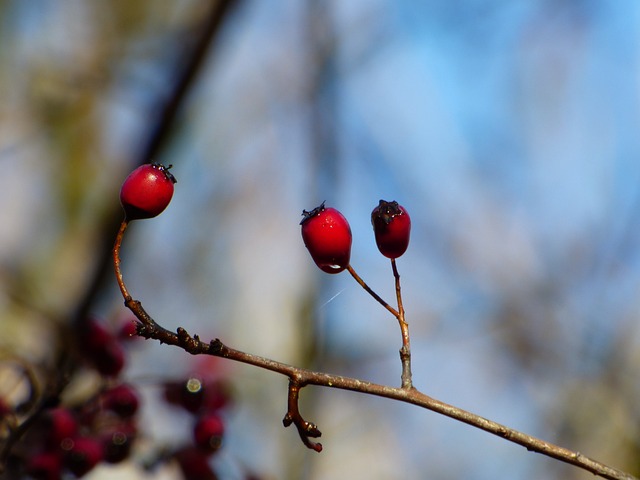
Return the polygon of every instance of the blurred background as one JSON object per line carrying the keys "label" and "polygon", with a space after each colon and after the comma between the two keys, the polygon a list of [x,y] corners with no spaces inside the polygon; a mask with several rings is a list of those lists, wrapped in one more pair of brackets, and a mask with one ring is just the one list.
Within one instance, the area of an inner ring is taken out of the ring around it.
{"label": "blurred background", "polygon": [[[218,337],[234,348],[297,365],[400,386],[398,323],[346,274],[326,275],[314,266],[299,236],[300,213],[325,201],[348,217],[353,233],[352,266],[384,299],[394,299],[390,262],[376,251],[369,215],[380,199],[399,201],[411,214],[413,226],[410,248],[398,261],[411,336],[415,387],[434,397],[640,476],[640,329],[638,305],[640,278],[640,134],[640,3],[631,0],[517,1],[428,0],[272,1],[231,1],[153,159],[171,165],[178,182],[171,206],[156,219],[132,223],[123,243],[123,271],[130,290],[160,324],[174,331],[180,325],[206,339]],[[0,226],[0,348],[5,357],[45,366],[60,344],[51,340],[79,315],[94,315],[114,324],[127,315],[107,258],[120,217],[119,186],[147,147],[202,25],[216,3],[197,0],[159,1],[0,1]],[[224,447],[211,462],[222,479],[416,479],[586,479],[594,476],[417,407],[347,392],[310,387],[302,391],[302,413],[322,429],[322,454],[304,448],[295,430],[281,427],[286,408],[286,378],[251,367],[219,361],[212,366],[233,383],[234,403],[228,414]],[[162,409],[157,387],[166,378],[188,374],[197,360],[181,350],[147,340],[131,350],[125,378],[140,387],[146,401],[141,426],[147,440],[167,445],[189,436],[183,417]],[[94,469],[86,478],[181,478],[171,465],[146,473],[134,453],[132,462]]]}

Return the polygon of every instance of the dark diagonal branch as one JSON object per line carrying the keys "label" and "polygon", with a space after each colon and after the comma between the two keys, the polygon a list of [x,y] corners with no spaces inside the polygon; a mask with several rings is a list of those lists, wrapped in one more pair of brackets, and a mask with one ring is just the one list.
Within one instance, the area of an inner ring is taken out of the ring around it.
{"label": "dark diagonal branch", "polygon": [[[167,141],[178,114],[209,55],[210,49],[226,18],[237,0],[222,0],[214,2],[209,14],[204,18],[202,24],[197,26],[191,34],[195,39],[181,55],[181,64],[174,69],[173,65],[167,67],[177,71],[170,93],[158,101],[154,113],[148,117],[153,121],[149,126],[142,148],[132,162],[135,166],[153,162]],[[86,290],[73,315],[74,323],[83,322],[87,317],[95,297],[101,292],[109,271],[112,233],[117,227],[120,220],[120,206],[115,204],[113,210],[100,228],[101,232],[96,238],[108,239],[101,250],[104,254],[100,257],[94,276],[89,282]]]}
{"label": "dark diagonal branch", "polygon": [[[154,114],[149,116],[153,121],[142,147],[132,163],[138,165],[151,162],[166,142],[179,112],[208,56],[210,48],[225,19],[237,0],[220,0],[213,2],[209,12],[191,34],[194,39],[182,52],[179,66],[170,65],[171,71],[177,71],[170,91],[159,100]],[[43,412],[58,403],[60,394],[65,388],[76,366],[69,356],[69,349],[61,349],[52,373],[39,399],[35,402],[25,420],[13,430],[7,439],[0,447],[0,475],[14,446],[31,427]],[[107,278],[111,256],[111,245],[110,236],[120,220],[120,207],[114,205],[114,209],[105,218],[104,222],[97,227],[100,231],[96,238],[107,239],[104,245],[97,245],[96,250],[103,253],[99,254],[93,273],[79,299],[67,316],[73,329],[85,322],[96,298],[102,290]],[[64,340],[70,336],[70,331],[64,330],[59,334]]]}

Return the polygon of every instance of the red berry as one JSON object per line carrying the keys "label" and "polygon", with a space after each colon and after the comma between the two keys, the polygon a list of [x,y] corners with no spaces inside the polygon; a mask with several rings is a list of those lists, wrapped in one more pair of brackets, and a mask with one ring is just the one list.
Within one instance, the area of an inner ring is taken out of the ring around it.
{"label": "red berry", "polygon": [[222,409],[230,403],[231,397],[231,391],[229,385],[220,380],[216,381],[213,380],[206,383],[205,392],[205,396],[203,404],[203,409],[209,412],[213,412]]}
{"label": "red berry", "polygon": [[29,458],[26,464],[26,473],[31,477],[38,480],[61,480],[62,460],[60,456],[57,452],[49,451],[45,451],[36,454]]}
{"label": "red berry", "polygon": [[114,341],[114,337],[110,331],[106,329],[98,319],[92,317],[87,319],[79,325],[77,332],[78,345],[82,352],[89,355],[97,348],[101,348],[106,344]]}
{"label": "red berry", "polygon": [[351,229],[347,220],[339,211],[333,208],[326,208],[323,204],[309,212],[303,211],[304,218],[301,222],[301,230],[304,243],[317,266],[326,273],[336,274],[348,267],[350,259],[352,239]]}
{"label": "red berry", "polygon": [[59,447],[64,440],[76,435],[78,428],[78,422],[75,415],[69,410],[63,407],[59,407],[48,411],[44,417],[44,434],[46,437],[48,444],[54,447]]}
{"label": "red berry", "polygon": [[119,463],[125,460],[129,457],[137,432],[135,424],[128,422],[123,423],[110,426],[101,432],[100,436],[104,452],[104,461],[108,463],[115,464]]}
{"label": "red berry", "polygon": [[125,353],[123,348],[112,333],[110,332],[95,319],[91,318],[81,324],[78,329],[78,345],[84,356],[99,373],[108,376],[117,376],[125,365]]}
{"label": "red berry", "polygon": [[371,218],[377,246],[380,252],[385,256],[392,259],[400,257],[406,250],[408,246],[410,237],[411,223],[410,217],[405,208],[399,205],[396,201],[388,202],[380,200],[378,206],[372,211]]}
{"label": "red berry", "polygon": [[204,384],[198,377],[192,377],[184,381],[171,381],[164,384],[164,397],[168,403],[179,406],[192,413],[198,412],[202,407],[204,400]]}
{"label": "red berry", "polygon": [[129,418],[135,415],[139,407],[140,402],[138,394],[132,386],[125,384],[120,384],[102,393],[102,404],[104,409],[112,411],[121,418]]}
{"label": "red berry", "polygon": [[137,168],[125,179],[120,192],[120,200],[128,220],[151,218],[160,214],[168,205],[173,195],[176,178],[167,170],[172,167],[158,164],[146,164]]}
{"label": "red berry", "polygon": [[222,418],[218,415],[214,414],[210,414],[200,417],[195,423],[193,432],[195,444],[200,448],[208,452],[213,452],[218,450],[222,443],[222,439],[224,432],[224,424]]}
{"label": "red berry", "polygon": [[113,377],[117,376],[121,371],[125,364],[125,355],[124,350],[118,342],[114,341],[104,345],[104,347],[95,351],[93,356],[93,364],[97,371],[103,375]]}
{"label": "red berry", "polygon": [[137,327],[138,323],[136,319],[127,320],[122,323],[118,330],[117,335],[118,340],[125,342],[130,341],[137,340],[142,338],[137,335]]}
{"label": "red berry", "polygon": [[175,456],[185,480],[214,480],[218,478],[210,467],[207,453],[195,447],[187,447],[175,453]]}
{"label": "red berry", "polygon": [[96,465],[102,461],[104,454],[103,446],[99,441],[88,437],[75,437],[69,443],[64,456],[64,466],[77,477],[81,477],[93,469]]}

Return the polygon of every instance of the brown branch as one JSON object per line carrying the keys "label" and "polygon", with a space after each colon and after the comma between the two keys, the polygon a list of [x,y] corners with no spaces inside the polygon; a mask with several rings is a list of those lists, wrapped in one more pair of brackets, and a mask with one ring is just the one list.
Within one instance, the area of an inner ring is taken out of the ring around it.
{"label": "brown branch", "polygon": [[368,293],[379,303],[393,315],[397,318],[399,317],[399,312],[392,307],[385,301],[374,291],[367,285],[364,281],[355,271],[351,265],[348,265],[347,268],[348,271],[360,286]]}
{"label": "brown branch", "polygon": [[408,324],[405,319],[405,312],[403,306],[401,293],[400,278],[397,268],[395,258],[391,258],[391,263],[395,282],[395,286],[398,309],[399,314],[397,318],[400,327],[402,338],[402,346],[400,350],[400,356],[402,367],[401,382],[402,388],[413,388],[412,383],[411,360],[411,355],[409,329]]}
{"label": "brown branch", "polygon": [[396,266],[395,259],[391,259],[392,268],[395,280],[395,286],[398,309],[397,311],[385,301],[372,289],[363,280],[355,271],[351,265],[348,265],[347,270],[361,287],[394,316],[398,321],[400,327],[402,338],[402,346],[399,352],[402,366],[401,381],[402,388],[413,389],[412,382],[410,341],[408,325],[405,319],[405,314],[402,302],[400,283],[400,276]]}
{"label": "brown branch", "polygon": [[318,438],[322,434],[315,424],[305,421],[299,411],[299,392],[303,386],[295,380],[291,379],[289,383],[288,396],[288,410],[283,420],[283,424],[286,428],[293,423],[296,427],[303,443],[309,448],[317,452],[322,452],[322,444],[310,440],[310,438]]}
{"label": "brown branch", "polygon": [[614,468],[590,458],[580,453],[545,441],[459,408],[437,400],[413,388],[399,388],[377,384],[358,379],[300,368],[273,360],[230,348],[217,339],[213,340],[208,343],[201,341],[197,335],[191,336],[184,328],[178,328],[176,333],[170,331],[157,324],[144,309],[139,301],[133,299],[129,296],[121,274],[119,253],[126,226],[124,221],[117,236],[113,251],[113,257],[116,274],[126,305],[139,320],[138,334],[148,339],[154,339],[166,344],[177,346],[192,354],[207,354],[243,363],[281,374],[289,378],[288,409],[283,421],[285,427],[295,423],[302,440],[306,446],[320,453],[322,445],[309,440],[320,436],[320,432],[314,424],[305,421],[300,414],[298,408],[299,390],[308,385],[312,385],[347,390],[409,403],[448,417],[495,435],[532,451],[588,471],[600,477],[612,480],[639,480],[630,474]]}

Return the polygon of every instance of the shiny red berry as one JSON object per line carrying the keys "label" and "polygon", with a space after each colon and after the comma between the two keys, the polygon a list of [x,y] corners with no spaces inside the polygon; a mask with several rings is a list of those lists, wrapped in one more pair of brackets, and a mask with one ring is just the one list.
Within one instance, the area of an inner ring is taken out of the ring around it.
{"label": "shiny red berry", "polygon": [[375,236],[376,243],[380,252],[385,256],[392,259],[400,257],[407,249],[410,237],[411,223],[410,217],[405,208],[401,206],[395,201],[389,202],[380,199],[378,206],[372,211],[371,218]]}
{"label": "shiny red berry", "polygon": [[352,237],[350,226],[345,217],[337,210],[333,208],[326,208],[323,202],[320,206],[310,211],[303,211],[304,218],[301,222],[301,230],[304,243],[317,266],[326,273],[336,274],[348,267],[350,260]]}
{"label": "shiny red berry", "polygon": [[120,195],[121,203],[125,211],[126,218],[130,220],[151,218],[160,214],[168,205],[173,195],[176,178],[168,171],[171,165],[167,167],[159,164],[145,164],[134,170],[125,180],[121,188]]}
{"label": "shiny red berry", "polygon": [[224,424],[222,418],[216,414],[209,414],[199,417],[195,424],[193,432],[195,444],[200,448],[208,452],[213,452],[218,450],[222,443],[222,439],[224,432]]}

